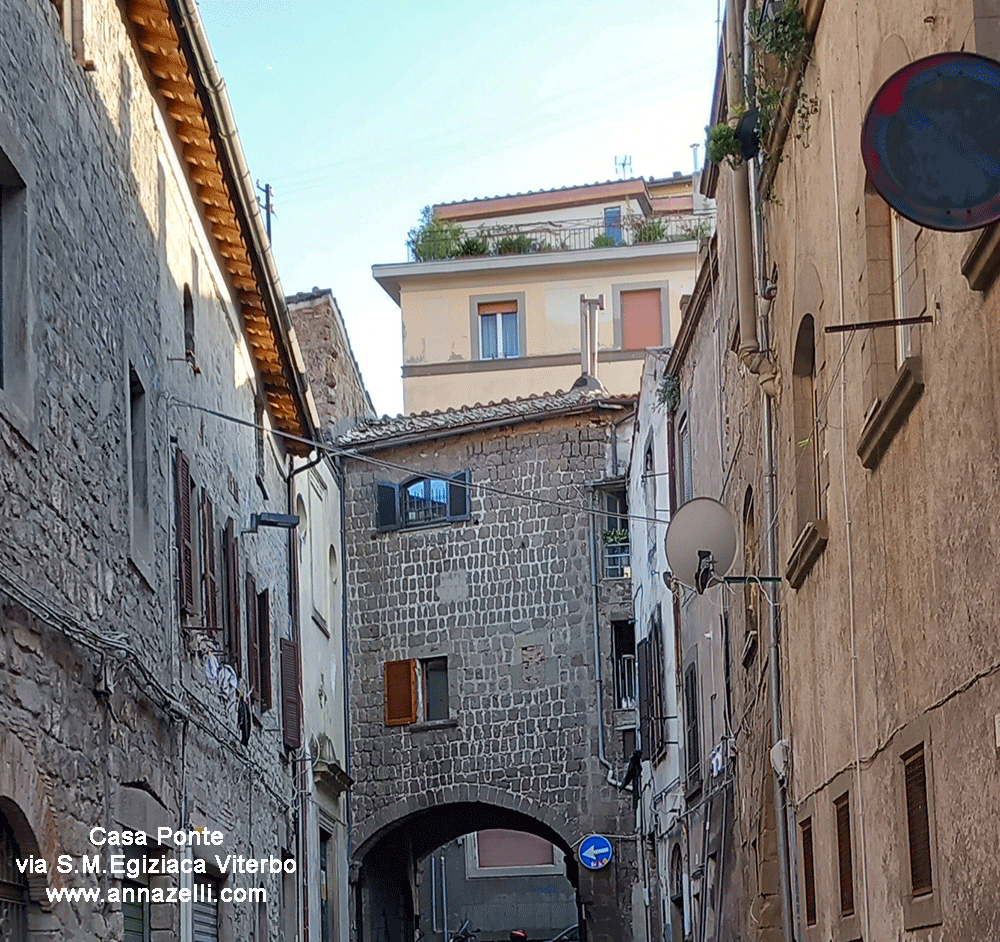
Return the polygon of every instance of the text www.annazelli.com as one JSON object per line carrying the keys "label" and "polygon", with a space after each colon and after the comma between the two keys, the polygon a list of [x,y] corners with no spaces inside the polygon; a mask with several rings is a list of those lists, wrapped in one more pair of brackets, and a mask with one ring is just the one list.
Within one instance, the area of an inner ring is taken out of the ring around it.
{"label": "text www.annazelli.com", "polygon": [[46,892],[49,903],[68,902],[117,903],[191,903],[195,902],[254,903],[267,901],[267,892],[263,887],[224,887],[217,893],[211,884],[200,884],[190,888],[129,886],[111,887],[103,895],[100,888],[66,887],[47,887]]}

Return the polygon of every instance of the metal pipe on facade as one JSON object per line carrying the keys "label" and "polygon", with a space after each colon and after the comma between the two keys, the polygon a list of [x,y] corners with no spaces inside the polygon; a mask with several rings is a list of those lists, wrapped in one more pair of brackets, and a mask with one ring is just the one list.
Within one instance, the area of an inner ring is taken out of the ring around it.
{"label": "metal pipe on facade", "polygon": [[[762,445],[764,465],[764,479],[765,513],[768,524],[766,547],[768,576],[774,574],[778,567],[777,524],[775,519],[777,486],[773,446],[773,399],[765,393],[762,397]],[[780,743],[782,737],[781,688],[779,633],[779,605],[778,584],[769,581],[764,589],[768,594],[769,687],[771,718],[772,744]],[[793,942],[793,912],[791,896],[785,781],[774,768],[774,794],[784,934],[785,942]],[[762,317],[761,328],[763,339],[767,342],[767,323]]]}
{"label": "metal pipe on facade", "polygon": [[[773,443],[773,400],[779,392],[780,378],[777,367],[765,352],[769,349],[768,321],[760,292],[754,292],[754,271],[759,268],[763,272],[763,231],[755,232],[749,216],[757,198],[756,179],[744,162],[734,172],[732,195],[737,275],[737,296],[740,332],[739,359],[760,379],[762,390],[762,451],[764,476],[765,518],[768,522],[766,545],[766,565],[769,576],[778,570],[777,528],[775,519],[777,489]],[[786,942],[793,942],[793,911],[791,895],[785,785],[782,777],[774,770],[774,791],[782,909],[783,936]],[[775,583],[768,583],[765,589],[768,595],[769,684],[772,744],[780,743],[782,731],[778,593]],[[740,41],[740,0],[727,0],[726,29],[727,92],[743,89],[746,72],[750,65],[748,47]],[[758,310],[755,293],[761,302]]]}
{"label": "metal pipe on facade", "polygon": [[597,709],[598,743],[599,749],[598,756],[600,763],[610,771],[612,766],[605,754],[603,703],[603,681],[599,634],[600,630],[599,607],[599,584],[597,576],[596,545],[596,536],[595,525],[597,506],[592,492],[591,502],[594,512],[591,522],[590,552],[594,638],[595,670],[595,678],[597,691]]}

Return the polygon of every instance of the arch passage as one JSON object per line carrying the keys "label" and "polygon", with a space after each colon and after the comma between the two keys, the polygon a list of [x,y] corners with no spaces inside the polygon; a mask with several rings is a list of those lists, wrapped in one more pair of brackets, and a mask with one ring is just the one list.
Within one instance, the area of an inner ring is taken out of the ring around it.
{"label": "arch passage", "polygon": [[480,830],[501,829],[527,832],[547,840],[564,853],[567,878],[577,893],[577,908],[580,912],[579,870],[570,844],[565,835],[543,821],[521,811],[480,802],[468,801],[441,804],[417,810],[383,827],[357,848],[354,857],[357,876],[355,891],[357,942],[409,942],[413,937],[418,912],[415,880],[418,862],[436,849],[465,834]]}

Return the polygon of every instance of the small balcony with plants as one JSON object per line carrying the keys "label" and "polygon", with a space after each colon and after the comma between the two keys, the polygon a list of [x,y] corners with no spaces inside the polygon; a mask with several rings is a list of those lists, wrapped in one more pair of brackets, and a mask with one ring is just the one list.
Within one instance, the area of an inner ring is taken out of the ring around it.
{"label": "small balcony with plants", "polygon": [[510,224],[489,223],[473,228],[435,217],[428,206],[423,213],[421,223],[409,231],[407,244],[410,262],[423,262],[491,256],[495,257],[599,249],[607,249],[657,243],[699,242],[713,236],[715,225],[715,213],[677,214],[657,216],[623,215],[614,226],[601,219],[539,221]]}

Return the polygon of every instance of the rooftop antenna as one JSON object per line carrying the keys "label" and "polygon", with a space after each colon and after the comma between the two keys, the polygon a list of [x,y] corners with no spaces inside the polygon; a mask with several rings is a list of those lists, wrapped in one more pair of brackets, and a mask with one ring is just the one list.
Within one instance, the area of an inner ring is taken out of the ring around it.
{"label": "rooftop antenna", "polygon": [[615,161],[616,173],[620,178],[624,179],[631,175],[632,171],[632,160],[630,155],[626,155],[621,158],[615,157]]}

